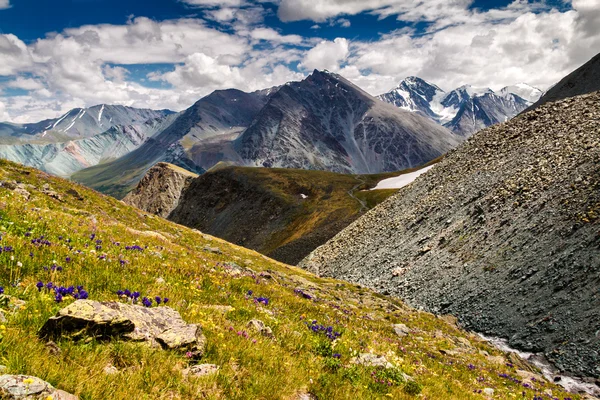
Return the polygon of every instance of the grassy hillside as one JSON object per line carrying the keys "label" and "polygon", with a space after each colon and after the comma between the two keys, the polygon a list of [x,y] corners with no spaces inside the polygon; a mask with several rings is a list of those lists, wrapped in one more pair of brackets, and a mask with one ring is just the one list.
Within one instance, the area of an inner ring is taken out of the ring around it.
{"label": "grassy hillside", "polygon": [[[261,255],[144,213],[83,187],[16,164],[0,161],[0,227],[3,250],[0,254],[0,284],[6,294],[27,302],[12,313],[5,308],[7,321],[0,324],[0,363],[7,367],[6,373],[34,375],[84,399],[297,399],[307,392],[320,399],[414,398],[419,391],[422,399],[482,399],[485,388],[494,388],[496,398],[530,399],[548,389],[556,399],[574,398],[548,383],[534,382],[535,390],[524,386],[515,369],[527,367],[514,358],[509,359],[451,323],[427,313],[415,311],[394,300],[379,296],[364,288],[329,279],[320,279],[302,270],[276,262]],[[58,340],[55,347],[39,340],[36,333],[48,318],[74,300],[68,296],[60,303],[45,290],[37,291],[37,282],[83,286],[92,300],[117,301],[118,290],[140,291],[144,297],[170,297],[169,305],[181,313],[186,322],[201,323],[209,344],[202,362],[220,365],[218,374],[199,379],[183,378],[180,372],[192,362],[182,354],[153,348],[139,343]],[[350,364],[351,358],[361,351],[384,355],[395,367],[387,370]],[[246,328],[249,320],[259,318],[273,329],[274,338],[263,337]],[[335,342],[310,328],[314,320],[342,334]],[[391,328],[393,323],[405,323],[412,332],[400,339]],[[109,364],[120,370],[113,375],[103,372]],[[416,382],[407,384],[400,373],[411,375]],[[232,306],[228,312],[212,306]],[[268,302],[257,302],[256,297],[268,298]]]}
{"label": "grassy hillside", "polygon": [[[193,181],[183,194],[177,207],[169,217],[172,221],[206,232],[242,246],[256,250],[280,261],[295,264],[347,226],[365,212],[393,194],[397,190],[361,191],[372,186],[389,174],[360,176],[339,174],[323,171],[236,167],[223,167],[208,172]],[[156,195],[148,193],[149,198]]]}

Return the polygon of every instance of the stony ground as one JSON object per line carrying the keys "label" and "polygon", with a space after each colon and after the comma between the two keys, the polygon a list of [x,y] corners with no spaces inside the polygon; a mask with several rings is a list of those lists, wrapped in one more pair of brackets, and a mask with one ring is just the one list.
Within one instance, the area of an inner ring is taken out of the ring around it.
{"label": "stony ground", "polygon": [[398,295],[414,306],[421,306],[433,312],[454,314],[469,328],[492,335],[508,338],[511,346],[533,352],[543,352],[559,369],[600,378],[600,217],[600,92],[548,104],[506,123],[484,130],[449,155],[429,172],[354,223],[304,260],[301,266],[318,274],[360,283],[386,294]]}

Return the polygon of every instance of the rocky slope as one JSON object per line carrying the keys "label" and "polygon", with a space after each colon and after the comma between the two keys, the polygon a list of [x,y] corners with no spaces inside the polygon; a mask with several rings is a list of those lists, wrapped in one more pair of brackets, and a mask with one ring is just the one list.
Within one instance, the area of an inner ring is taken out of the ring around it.
{"label": "rocky slope", "polygon": [[0,283],[0,397],[9,399],[40,398],[69,399],[240,399],[413,399],[417,396],[432,399],[530,398],[551,392],[554,398],[581,400],[541,377],[535,369],[514,355],[499,352],[475,335],[457,328],[454,319],[421,312],[360,286],[322,278],[212,237],[133,208],[82,186],[0,159],[0,206],[2,241]]}
{"label": "rocky slope", "polygon": [[321,275],[345,279],[372,287],[383,293],[397,295],[416,306],[421,306],[433,312],[454,314],[469,328],[492,335],[508,338],[511,346],[533,352],[541,352],[561,370],[600,377],[600,360],[598,331],[600,327],[600,268],[600,92],[548,104],[505,123],[483,130],[447,156],[429,172],[358,220],[304,260],[302,266]]}
{"label": "rocky slope", "polygon": [[600,53],[585,64],[564,78],[545,93],[542,98],[533,105],[527,111],[534,109],[548,102],[552,102],[575,96],[589,93],[600,90]]}
{"label": "rocky slope", "polygon": [[193,179],[198,177],[198,175],[171,164],[165,163],[159,163],[149,169],[136,188],[123,199],[125,203],[139,208],[165,218],[176,208],[179,203],[181,195]]}
{"label": "rocky slope", "polygon": [[451,91],[446,92],[437,86],[415,76],[404,79],[395,89],[377,97],[380,99],[402,109],[420,114],[429,118],[446,127],[459,135],[468,137],[479,130],[497,123],[505,122],[519,113],[539,99],[542,93],[540,90],[523,83],[503,88],[499,92],[495,92],[488,88],[476,88],[466,85]]}

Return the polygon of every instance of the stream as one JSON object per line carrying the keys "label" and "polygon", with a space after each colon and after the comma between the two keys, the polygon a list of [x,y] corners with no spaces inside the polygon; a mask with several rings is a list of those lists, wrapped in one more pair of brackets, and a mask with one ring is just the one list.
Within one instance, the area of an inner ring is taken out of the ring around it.
{"label": "stream", "polygon": [[482,338],[501,351],[515,353],[523,359],[528,361],[540,369],[545,378],[561,386],[571,393],[581,394],[586,393],[595,396],[600,396],[600,386],[594,383],[590,382],[583,378],[566,375],[561,375],[559,371],[541,354],[528,353],[519,351],[510,347],[506,339],[485,336],[481,334],[477,334]]}

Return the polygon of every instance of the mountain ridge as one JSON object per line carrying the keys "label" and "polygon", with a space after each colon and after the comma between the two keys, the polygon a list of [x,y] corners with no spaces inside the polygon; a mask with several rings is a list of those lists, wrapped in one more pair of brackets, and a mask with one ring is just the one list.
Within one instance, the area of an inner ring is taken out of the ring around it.
{"label": "mountain ridge", "polygon": [[488,88],[476,88],[470,85],[464,85],[449,92],[445,91],[436,85],[415,76],[410,76],[401,81],[394,89],[376,97],[381,100],[408,111],[414,112],[427,117],[448,128],[456,133],[467,137],[481,129],[494,124],[503,122],[513,117],[539,99],[542,94],[540,90],[523,83],[505,87],[496,93]]}

